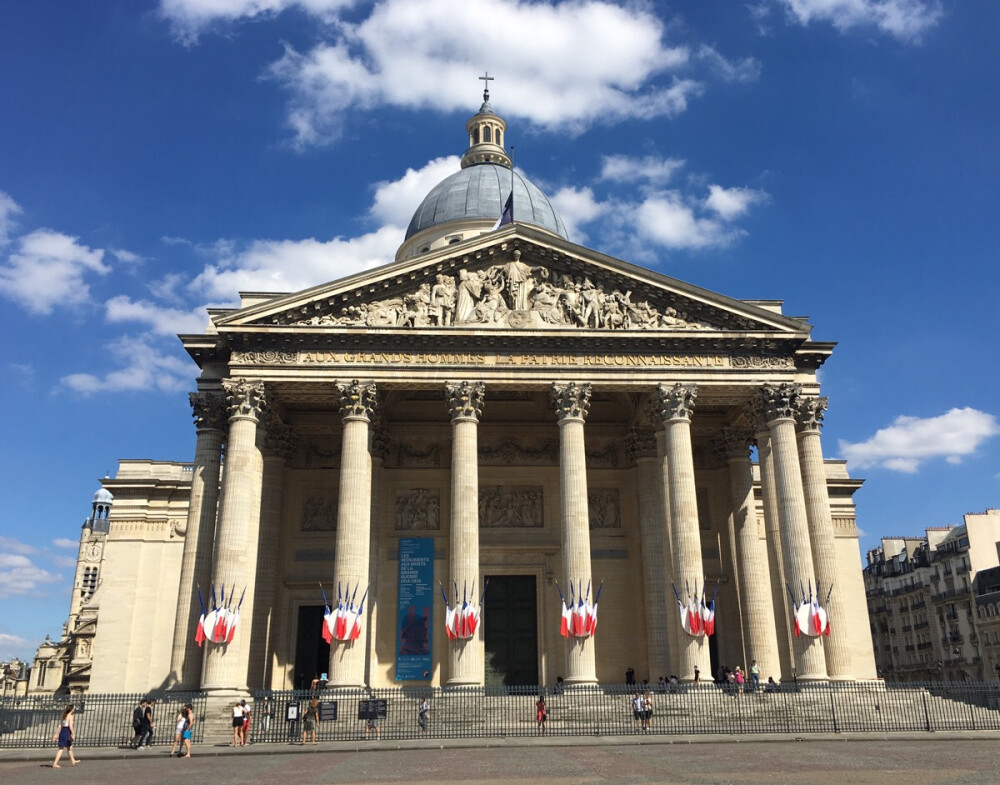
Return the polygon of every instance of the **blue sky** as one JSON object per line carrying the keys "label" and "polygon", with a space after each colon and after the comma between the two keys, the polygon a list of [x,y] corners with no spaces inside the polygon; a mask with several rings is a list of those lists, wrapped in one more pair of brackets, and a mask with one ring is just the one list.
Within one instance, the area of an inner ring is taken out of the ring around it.
{"label": "blue sky", "polygon": [[237,290],[292,291],[391,261],[412,211],[431,186],[456,169],[466,143],[464,122],[480,105],[482,72],[490,71],[492,105],[507,121],[518,167],[551,196],[575,241],[735,298],[785,300],[785,314],[810,316],[814,339],[840,342],[820,376],[830,404],[823,440],[826,456],[849,458],[851,475],[868,479],[856,497],[864,549],[884,535],[914,534],[1000,503],[997,311],[1000,156],[1000,60],[995,43],[1000,4],[983,0],[779,0],[609,4],[463,0],[97,0],[87,3],[0,2],[0,325],[4,333],[0,540],[0,656],[29,656],[46,632],[56,636],[67,612],[76,543],[99,479],[123,457],[191,461],[195,439],[187,399],[196,372],[174,335],[204,330],[206,305],[234,305]]}

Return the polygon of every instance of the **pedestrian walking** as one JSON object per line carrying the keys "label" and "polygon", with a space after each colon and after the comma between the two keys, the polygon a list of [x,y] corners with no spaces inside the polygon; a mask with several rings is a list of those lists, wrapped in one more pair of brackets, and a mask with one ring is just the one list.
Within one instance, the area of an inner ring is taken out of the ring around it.
{"label": "pedestrian walking", "polygon": [[74,704],[69,704],[64,711],[61,718],[59,729],[52,739],[52,741],[58,743],[58,749],[51,768],[60,768],[59,762],[65,750],[68,754],[69,760],[73,766],[77,765],[79,760],[75,758],[72,748],[75,738],[74,725]]}
{"label": "pedestrian walking", "polygon": [[191,758],[192,734],[192,730],[194,726],[195,722],[193,707],[191,704],[186,704],[182,710],[185,720],[185,725],[182,733],[182,737],[185,753],[182,757],[187,758]]}
{"label": "pedestrian walking", "polygon": [[538,732],[545,734],[545,729],[547,718],[547,709],[544,697],[540,695],[535,705],[536,711],[536,719]]}
{"label": "pedestrian walking", "polygon": [[141,732],[137,749],[150,749],[155,729],[155,718],[154,713],[155,701],[147,698],[141,726]]}
{"label": "pedestrian walking", "polygon": [[752,686],[752,691],[755,692],[759,689],[760,679],[760,669],[756,660],[752,660],[750,671]]}
{"label": "pedestrian walking", "polygon": [[271,721],[274,715],[274,705],[270,697],[264,697],[261,702],[259,711],[260,719],[260,734],[265,741],[268,740]]}
{"label": "pedestrian walking", "polygon": [[644,729],[645,702],[642,693],[636,692],[631,700],[631,704],[633,712],[634,723],[637,730],[641,728]]}
{"label": "pedestrian walking", "polygon": [[653,707],[652,694],[650,691],[646,691],[643,698],[643,730],[648,732],[651,728],[651,720],[653,716]]}
{"label": "pedestrian walking", "polygon": [[320,722],[319,713],[319,702],[317,698],[313,698],[309,703],[303,718],[302,743],[304,745],[306,741],[307,734],[311,734],[312,743],[316,745],[316,732]]}
{"label": "pedestrian walking", "polygon": [[429,708],[429,703],[426,696],[422,696],[418,704],[418,725],[422,733],[426,733],[428,730]]}
{"label": "pedestrian walking", "polygon": [[181,707],[175,719],[175,734],[172,747],[169,754],[171,757],[179,750],[183,749],[183,735],[187,722],[185,714],[185,707]]}
{"label": "pedestrian walking", "polygon": [[132,725],[134,736],[130,744],[130,748],[137,749],[143,732],[143,723],[145,714],[145,710],[147,701],[143,697],[133,711],[132,718]]}

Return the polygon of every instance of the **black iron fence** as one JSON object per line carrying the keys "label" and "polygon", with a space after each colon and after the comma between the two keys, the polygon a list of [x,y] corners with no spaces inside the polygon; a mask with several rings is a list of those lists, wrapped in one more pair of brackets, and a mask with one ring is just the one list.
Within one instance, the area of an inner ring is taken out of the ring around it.
{"label": "black iron fence", "polygon": [[[572,736],[742,734],[1000,730],[1000,683],[887,684],[879,681],[827,684],[744,685],[743,690],[712,684],[638,688],[621,684],[566,688],[396,688],[305,691],[254,691],[251,701],[250,743],[293,743],[312,742],[310,705],[318,718],[315,728],[316,742],[373,739],[401,740],[420,738],[492,738],[545,735]],[[143,695],[85,695],[74,700],[78,746],[128,746],[132,740],[131,714]],[[67,702],[66,698],[10,698],[0,701],[0,747],[48,747]],[[172,743],[175,718],[182,704],[191,703],[195,711],[194,742],[204,742],[206,724],[225,734],[230,708],[222,705],[215,716],[206,717],[206,696],[198,693],[155,693],[156,745]],[[420,704],[427,700],[426,731],[420,727]]]}
{"label": "black iron fence", "polygon": [[139,694],[85,694],[79,696],[0,698],[0,748],[52,746],[52,736],[58,732],[63,711],[71,702],[74,706],[75,746],[96,747],[130,746],[135,736],[132,725],[133,712],[143,698],[154,699],[153,716],[155,726],[152,743],[158,746],[173,743],[177,715],[183,705],[190,703],[194,708],[195,723],[192,729],[192,741],[204,740],[205,695],[200,693],[162,692]]}
{"label": "black iron fence", "polygon": [[[308,709],[313,700],[319,720],[314,731],[318,741],[381,739],[505,737],[538,735],[591,736],[631,734],[738,734],[924,731],[1000,729],[1000,683],[974,683],[895,686],[881,683],[860,682],[839,684],[747,686],[742,690],[714,685],[651,687],[648,693],[626,685],[605,685],[558,690],[550,688],[457,689],[405,688],[273,692],[256,692],[253,703],[256,718],[252,738],[259,742],[301,743]],[[421,729],[419,719],[421,699],[428,701],[427,731]],[[539,722],[539,698],[544,698],[544,720]],[[306,742],[312,742],[312,730],[307,731]]]}

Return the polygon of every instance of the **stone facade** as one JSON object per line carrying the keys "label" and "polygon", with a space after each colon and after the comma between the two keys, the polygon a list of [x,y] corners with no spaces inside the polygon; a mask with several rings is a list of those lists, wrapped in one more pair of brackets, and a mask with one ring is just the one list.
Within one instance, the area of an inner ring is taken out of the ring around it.
{"label": "stone facade", "polygon": [[[138,690],[162,685],[237,694],[253,687],[298,688],[323,672],[332,686],[396,684],[400,540],[415,536],[433,538],[434,581],[454,588],[490,585],[482,624],[473,638],[451,641],[435,608],[424,683],[480,686],[489,675],[511,683],[617,683],[631,664],[642,678],[708,676],[717,666],[760,661],[764,677],[825,680],[874,677],[852,495],[858,487],[841,462],[824,460],[819,429],[823,408],[817,374],[834,345],[813,340],[808,322],[781,314],[780,303],[736,300],[593,251],[515,215],[515,222],[492,231],[491,218],[452,245],[450,224],[420,228],[418,244],[382,267],[293,294],[245,294],[241,307],[213,310],[207,333],[180,337],[201,372],[192,399],[197,437],[194,463],[187,475],[175,464],[152,465],[145,485],[135,481],[141,462],[125,462],[107,488],[116,496],[102,568],[101,611],[94,647],[91,689]],[[196,645],[197,590],[225,584],[243,597],[240,625],[230,643]],[[786,586],[836,586],[832,639],[792,637]],[[322,645],[320,582],[331,592],[339,585],[366,597],[359,638]],[[562,638],[559,586],[595,596],[602,584],[597,635]],[[683,596],[713,594],[717,602],[715,635],[695,638],[683,632],[672,586]],[[469,124],[471,147],[462,165],[478,166],[477,147],[496,117],[487,102]],[[516,583],[519,589],[502,607],[489,603]],[[490,166],[510,165],[483,148]]]}

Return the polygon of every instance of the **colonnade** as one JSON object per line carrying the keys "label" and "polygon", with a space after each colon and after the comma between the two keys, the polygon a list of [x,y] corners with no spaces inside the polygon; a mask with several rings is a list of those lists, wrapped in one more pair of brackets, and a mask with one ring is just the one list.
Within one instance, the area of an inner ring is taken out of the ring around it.
{"label": "colonnade", "polygon": [[[846,634],[824,638],[791,636],[785,586],[833,586],[837,571],[834,532],[819,435],[826,399],[802,395],[799,385],[765,385],[754,392],[743,416],[719,434],[715,445],[729,466],[737,588],[747,659],[757,659],[763,673],[795,673],[799,680],[851,679],[852,658]],[[278,511],[261,507],[263,485],[276,483],[291,437],[280,423],[268,425],[284,448],[267,449],[258,431],[268,412],[267,390],[261,381],[225,380],[222,392],[192,394],[198,439],[181,574],[171,671],[176,688],[239,691],[247,688],[252,630],[244,627],[231,643],[198,649],[192,641],[199,608],[193,603],[194,587],[223,582],[245,589],[244,608],[255,620],[255,645],[266,639],[276,566]],[[696,384],[661,384],[650,397],[650,411],[659,428],[640,423],[626,439],[638,476],[637,510],[646,601],[645,616],[650,673],[675,673],[686,682],[711,671],[707,638],[684,634],[667,587],[705,584],[691,430],[698,392]],[[375,384],[356,381],[336,385],[343,425],[333,580],[345,585],[367,587],[371,579],[372,497],[373,463],[371,445],[379,398]],[[478,425],[488,394],[484,382],[462,381],[444,385],[452,429],[449,582],[470,586],[479,579]],[[592,584],[592,573],[584,432],[592,388],[588,382],[553,383],[549,392],[559,431],[560,523],[563,579],[578,585]],[[483,646],[480,636],[448,643],[446,683],[454,686],[483,684]],[[362,686],[367,681],[365,641],[335,642],[331,646],[328,685],[344,687]],[[594,637],[570,637],[565,644],[565,684],[596,684]],[[759,538],[750,453],[753,441],[758,449],[766,538]],[[843,619],[836,591],[828,609],[835,624]],[[267,646],[253,666],[266,668]],[[228,452],[219,484],[222,444]]]}

